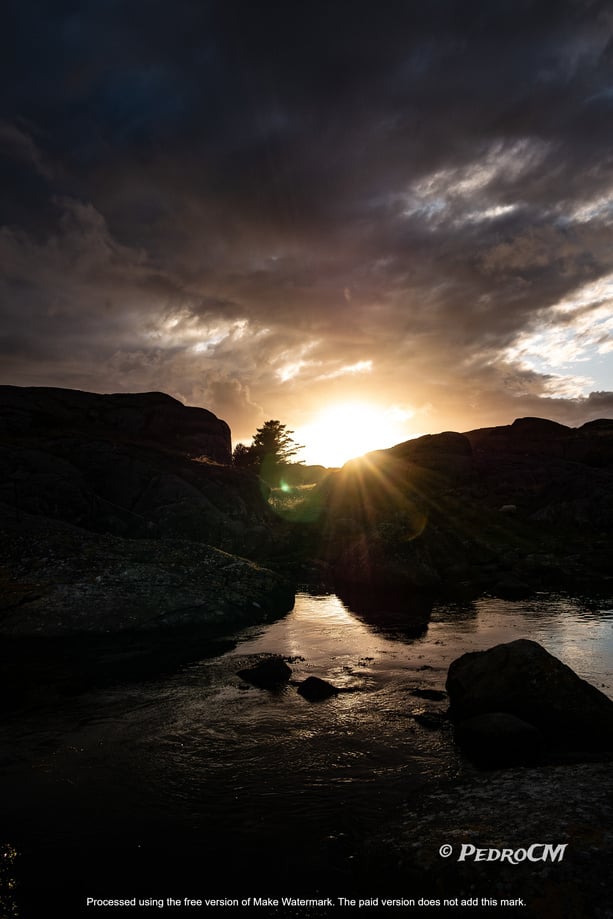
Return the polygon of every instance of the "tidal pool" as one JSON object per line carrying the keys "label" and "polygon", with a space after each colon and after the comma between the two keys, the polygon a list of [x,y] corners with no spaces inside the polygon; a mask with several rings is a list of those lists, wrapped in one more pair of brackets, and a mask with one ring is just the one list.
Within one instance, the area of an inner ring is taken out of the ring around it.
{"label": "tidal pool", "polygon": [[[523,602],[488,599],[413,610],[410,626],[399,616],[344,602],[337,596],[300,593],[293,611],[278,621],[238,632],[224,652],[190,662],[163,676],[112,682],[104,687],[38,701],[7,716],[0,729],[0,762],[4,842],[18,853],[12,862],[18,885],[14,908],[21,919],[39,915],[44,898],[63,896],[63,916],[84,915],[86,898],[224,897],[275,894],[338,895],[341,886],[353,884],[363,839],[379,831],[408,799],[469,769],[458,755],[449,730],[429,730],[414,715],[445,712],[446,702],[423,699],[414,690],[443,689],[449,663],[462,653],[522,637],[534,639],[607,694],[613,696],[613,611],[608,603],[547,593]],[[280,654],[290,661],[293,682],[314,674],[347,691],[323,703],[309,703],[297,694],[294,682],[273,693],[246,685],[235,673],[265,654]]]}

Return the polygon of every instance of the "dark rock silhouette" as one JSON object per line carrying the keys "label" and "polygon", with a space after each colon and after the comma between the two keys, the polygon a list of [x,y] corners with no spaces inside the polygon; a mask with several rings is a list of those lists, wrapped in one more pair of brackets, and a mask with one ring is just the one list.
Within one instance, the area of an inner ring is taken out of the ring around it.
{"label": "dark rock silhouette", "polygon": [[202,408],[188,408],[163,393],[101,395],[60,389],[0,387],[0,500],[14,519],[25,513],[61,520],[91,531],[129,537],[190,539],[207,543],[231,552],[260,557],[282,540],[277,522],[255,477],[230,466],[230,434],[227,424]]}
{"label": "dark rock silhouette", "polygon": [[506,712],[488,712],[459,722],[455,731],[455,739],[466,754],[478,765],[487,768],[504,767],[533,764],[541,760],[545,749],[545,741],[541,732],[533,725]]}
{"label": "dark rock silhouette", "polygon": [[413,715],[414,720],[421,726],[429,730],[435,731],[439,731],[448,725],[448,720],[445,714],[432,711],[434,712],[418,712]]}
{"label": "dark rock silhouette", "polygon": [[281,657],[272,657],[263,660],[253,667],[242,669],[236,673],[241,679],[259,688],[269,689],[273,689],[288,682],[291,676],[292,670]]}
{"label": "dark rock silhouette", "polygon": [[68,432],[113,435],[178,450],[191,457],[204,456],[219,463],[229,463],[231,459],[231,439],[229,426],[206,409],[186,406],[170,396],[162,392],[99,394],[61,388],[0,386],[0,435],[55,436]]}
{"label": "dark rock silhouette", "polygon": [[245,624],[287,612],[293,605],[293,588],[281,577],[236,555],[262,558],[283,544],[283,534],[256,477],[228,465],[230,458],[229,426],[204,409],[188,408],[163,393],[101,395],[61,389],[4,387],[0,387],[0,550],[3,561],[0,577],[0,632],[17,635],[52,635],[195,627],[218,628],[224,624]]}
{"label": "dark rock silhouette", "polygon": [[318,486],[324,510],[320,540],[336,586],[360,585],[360,589],[400,589],[488,591],[509,598],[519,598],[545,586],[594,586],[611,583],[610,542],[613,535],[613,420],[601,419],[574,429],[545,419],[523,418],[510,425],[467,432],[429,435],[353,460]]}
{"label": "dark rock silhouette", "polygon": [[411,691],[411,694],[418,697],[432,701],[442,701],[446,699],[447,695],[445,691],[426,688],[427,689],[416,688]]}
{"label": "dark rock silhouette", "polygon": [[554,748],[564,750],[613,750],[613,701],[577,675],[572,670],[534,641],[520,639],[512,642],[495,646],[485,651],[468,653],[453,661],[449,668],[446,687],[450,700],[450,714],[455,723],[492,713],[506,713],[536,727]]}
{"label": "dark rock silhouette", "polygon": [[293,587],[275,572],[200,542],[182,540],[122,538],[114,535],[93,533],[60,521],[23,514],[20,521],[6,520],[0,526],[0,633],[4,636],[51,636],[166,631],[170,628],[203,628],[215,630],[265,621],[290,610],[294,601]]}
{"label": "dark rock silhouette", "polygon": [[331,697],[338,694],[339,690],[326,680],[314,676],[310,676],[298,685],[297,693],[309,701],[320,701]]}

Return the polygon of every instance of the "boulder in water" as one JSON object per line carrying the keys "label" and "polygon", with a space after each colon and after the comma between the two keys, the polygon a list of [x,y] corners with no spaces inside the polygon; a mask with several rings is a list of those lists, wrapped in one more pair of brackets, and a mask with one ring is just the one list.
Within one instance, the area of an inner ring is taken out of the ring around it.
{"label": "boulder in water", "polygon": [[318,701],[329,698],[334,695],[338,694],[339,690],[327,681],[314,676],[310,676],[301,683],[296,691],[308,701]]}
{"label": "boulder in water", "polygon": [[240,670],[236,673],[240,678],[253,685],[259,688],[272,689],[288,682],[292,672],[290,668],[281,657],[273,657],[263,660],[253,667]]}
{"label": "boulder in water", "polygon": [[489,713],[504,713],[512,715],[537,728],[552,746],[561,750],[613,750],[613,701],[577,675],[572,670],[534,641],[521,639],[505,644],[500,644],[484,651],[468,653],[453,661],[449,668],[446,686],[450,699],[450,715],[455,723]]}
{"label": "boulder in water", "polygon": [[456,726],[455,739],[467,755],[478,765],[488,768],[525,765],[537,762],[541,759],[545,746],[543,735],[534,725],[505,712],[492,712],[479,715],[462,721]]}

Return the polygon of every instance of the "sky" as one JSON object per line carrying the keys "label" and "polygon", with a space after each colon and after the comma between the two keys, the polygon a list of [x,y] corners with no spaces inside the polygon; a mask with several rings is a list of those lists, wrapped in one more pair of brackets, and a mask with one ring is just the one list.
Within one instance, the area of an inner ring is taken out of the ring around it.
{"label": "sky", "polygon": [[260,0],[9,0],[0,37],[0,384],[59,386],[102,392],[165,391],[189,405],[205,406],[230,424],[234,440],[246,442],[267,419],[280,420],[306,448],[303,459],[330,464],[422,434],[510,423],[519,416],[547,417],[574,426],[613,412],[613,4],[594,0],[324,0],[264,2]]}

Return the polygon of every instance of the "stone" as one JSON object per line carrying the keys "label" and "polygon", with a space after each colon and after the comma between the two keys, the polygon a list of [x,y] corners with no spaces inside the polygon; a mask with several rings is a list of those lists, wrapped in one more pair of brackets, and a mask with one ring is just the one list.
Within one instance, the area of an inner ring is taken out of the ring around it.
{"label": "stone", "polygon": [[334,686],[327,681],[314,676],[310,676],[303,681],[298,687],[297,691],[301,696],[309,701],[318,701],[326,699],[338,694],[339,689]]}
{"label": "stone", "polygon": [[411,694],[418,697],[433,701],[444,701],[447,697],[446,691],[426,688],[417,688],[412,690],[411,689]]}
{"label": "stone", "polygon": [[259,688],[268,689],[274,689],[289,681],[292,672],[290,668],[281,657],[271,657],[261,661],[253,667],[243,669],[237,672],[238,676],[245,681]]}
{"label": "stone", "polygon": [[490,712],[461,721],[456,725],[455,738],[458,744],[463,750],[477,765],[487,768],[503,767],[532,764],[541,760],[545,747],[545,741],[541,732],[531,724],[506,712]]}
{"label": "stone", "polygon": [[148,632],[178,628],[217,630],[275,618],[290,610],[294,602],[294,586],[270,570],[199,542],[184,540],[137,539],[90,532],[58,520],[21,512],[18,519],[0,516],[0,636],[40,637]]}
{"label": "stone", "polygon": [[536,727],[555,748],[562,750],[613,750],[613,702],[599,690],[581,678],[539,644],[525,638],[512,642],[497,645],[487,650],[464,654],[450,664],[446,685],[450,700],[450,715],[455,723],[488,713],[507,713]]}
{"label": "stone", "polygon": [[9,515],[17,519],[25,513],[64,521],[90,531],[139,538],[187,539],[210,544],[229,552],[262,558],[284,540],[279,523],[263,496],[256,476],[231,466],[229,426],[206,409],[189,407],[162,393],[102,395],[63,389],[0,386],[0,503],[6,503]]}
{"label": "stone", "polygon": [[231,459],[231,438],[229,426],[206,409],[188,406],[162,392],[100,394],[60,388],[0,386],[0,431],[3,435],[14,434],[55,434],[61,430],[106,432],[179,450],[190,456],[204,456],[221,463],[229,463]]}
{"label": "stone", "polygon": [[413,715],[414,720],[421,726],[430,730],[440,730],[448,724],[448,720],[445,714],[438,712],[418,712]]}

